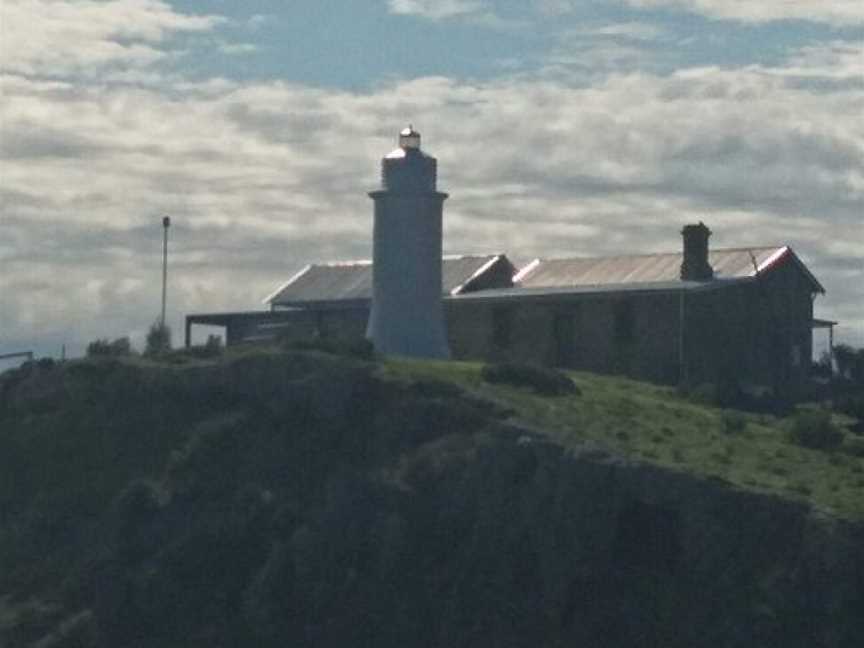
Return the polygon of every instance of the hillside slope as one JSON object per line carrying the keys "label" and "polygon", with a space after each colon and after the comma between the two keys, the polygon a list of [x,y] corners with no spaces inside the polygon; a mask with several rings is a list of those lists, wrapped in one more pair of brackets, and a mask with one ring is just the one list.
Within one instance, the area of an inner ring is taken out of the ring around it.
{"label": "hillside slope", "polygon": [[[706,648],[852,647],[864,633],[864,528],[854,504],[855,483],[826,490],[785,489],[773,472],[764,482],[746,453],[764,454],[774,441],[771,421],[753,419],[748,432],[711,442],[723,413],[672,400],[672,395],[633,383],[580,376],[581,396],[542,398],[517,389],[483,385],[477,366],[448,363],[389,362],[384,365],[314,352],[255,350],[218,360],[163,365],[137,360],[84,361],[6,373],[0,383],[0,645],[53,647],[308,646],[538,646]],[[846,456],[835,463],[788,448],[776,460],[822,476],[829,466],[854,479],[862,460]],[[712,443],[736,448],[722,461],[698,449]]]}

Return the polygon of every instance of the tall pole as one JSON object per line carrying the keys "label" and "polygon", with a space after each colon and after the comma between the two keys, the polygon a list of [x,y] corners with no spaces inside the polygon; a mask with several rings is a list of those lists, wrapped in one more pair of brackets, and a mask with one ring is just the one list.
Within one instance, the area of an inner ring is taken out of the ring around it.
{"label": "tall pole", "polygon": [[170,218],[166,216],[162,218],[163,232],[163,265],[162,288],[161,319],[160,320],[161,328],[165,328],[166,314],[166,303],[167,281],[167,261],[168,239],[168,230],[170,226]]}

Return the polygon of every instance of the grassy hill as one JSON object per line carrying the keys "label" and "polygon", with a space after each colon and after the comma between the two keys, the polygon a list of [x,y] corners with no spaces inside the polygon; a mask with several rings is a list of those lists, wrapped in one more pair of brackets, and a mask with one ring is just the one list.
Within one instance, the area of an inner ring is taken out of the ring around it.
{"label": "grassy hill", "polygon": [[[864,437],[846,433],[842,444],[830,451],[802,447],[790,441],[790,429],[796,421],[794,414],[782,418],[718,408],[681,395],[676,389],[615,377],[579,372],[568,373],[581,390],[581,397],[550,398],[540,396],[527,389],[490,384],[483,380],[479,363],[394,360],[384,365],[384,374],[407,380],[420,376],[452,382],[477,395],[499,402],[512,410],[513,416],[564,447],[577,447],[590,442],[626,457],[707,478],[724,480],[732,486],[805,502],[828,514],[854,520],[864,520]],[[850,424],[853,419],[835,414],[833,420],[838,429]],[[810,410],[815,406],[802,406],[798,412]]]}
{"label": "grassy hill", "polygon": [[864,628],[864,462],[853,434],[831,452],[800,447],[789,440],[790,420],[726,411],[695,403],[668,389],[616,378],[573,373],[577,394],[554,396],[484,380],[480,364],[368,359],[310,351],[249,348],[210,358],[176,353],[156,361],[137,357],[37,363],[0,375],[0,645],[19,646],[472,646],[663,646],[667,648],[852,645]]}

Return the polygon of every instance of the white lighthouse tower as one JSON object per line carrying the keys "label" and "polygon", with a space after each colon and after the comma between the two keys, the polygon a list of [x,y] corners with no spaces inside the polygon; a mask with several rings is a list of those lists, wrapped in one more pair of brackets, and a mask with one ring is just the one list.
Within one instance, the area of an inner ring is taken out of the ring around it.
{"label": "white lighthouse tower", "polygon": [[409,126],[399,134],[399,147],[383,158],[381,176],[382,188],[369,194],[374,201],[373,268],[373,297],[367,332],[377,351],[388,354],[435,358],[448,358],[449,354],[442,307],[442,222],[443,202],[448,196],[436,189],[437,161],[420,150],[420,134]]}

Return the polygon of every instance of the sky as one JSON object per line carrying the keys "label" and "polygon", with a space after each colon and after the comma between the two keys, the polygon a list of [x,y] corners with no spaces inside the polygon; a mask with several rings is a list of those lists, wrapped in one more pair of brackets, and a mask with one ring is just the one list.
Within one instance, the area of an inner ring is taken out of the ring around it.
{"label": "sky", "polygon": [[840,321],[836,340],[864,347],[864,1],[851,0],[4,0],[0,4],[0,353],[34,349],[39,355],[80,354],[90,340],[128,335],[139,348],[161,305],[162,215],[171,216],[168,321],[180,343],[186,313],[261,309],[263,298],[308,262],[371,257],[372,205],[366,193],[377,186],[380,158],[395,146],[397,132],[409,122],[422,133],[424,149],[439,159],[439,188],[446,191],[444,245],[446,253],[506,252],[511,259],[677,251],[682,224],[705,221],[716,247],[790,245],[828,290],[815,301],[816,316]]}

